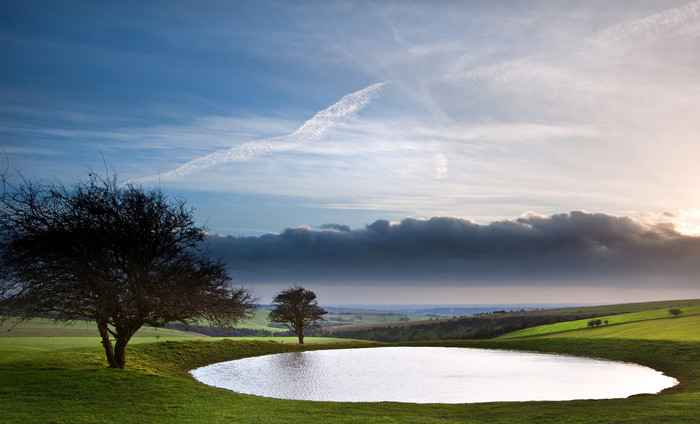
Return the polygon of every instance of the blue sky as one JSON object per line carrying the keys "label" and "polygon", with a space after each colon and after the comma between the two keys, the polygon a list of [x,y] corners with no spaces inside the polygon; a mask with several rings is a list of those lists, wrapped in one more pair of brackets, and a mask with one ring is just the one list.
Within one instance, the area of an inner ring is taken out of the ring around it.
{"label": "blue sky", "polygon": [[[700,230],[700,169],[696,164],[700,153],[700,3],[684,1],[503,1],[384,2],[162,1],[137,2],[39,1],[0,1],[0,149],[6,153],[10,166],[29,178],[72,180],[84,178],[89,170],[113,166],[122,180],[161,185],[168,194],[185,198],[213,234],[254,241],[298,227],[315,236],[336,230],[323,224],[349,227],[358,238],[379,219],[399,224],[405,218],[453,217],[460,226],[472,221],[489,234],[491,222],[528,222],[580,210],[605,215],[615,224],[621,217],[660,236],[664,243],[690,243],[684,254],[694,262]],[[471,264],[459,272],[442,275],[443,261],[418,283],[395,267],[394,277],[344,274],[332,267],[312,267],[304,257],[284,276],[263,275],[279,257],[236,278],[264,295],[294,282],[314,282],[321,301],[354,303],[370,297],[384,304],[431,300],[437,303],[518,300],[511,289],[527,282],[534,303],[548,300],[596,301],[700,296],[699,285],[686,277],[690,269],[667,259],[641,284],[631,260],[628,270],[609,266],[598,278],[583,272],[560,278],[562,272],[502,276],[502,263],[474,267],[477,260],[455,256]],[[659,229],[670,226],[677,232],[672,237]],[[231,256],[231,262],[244,266],[241,257]]]}

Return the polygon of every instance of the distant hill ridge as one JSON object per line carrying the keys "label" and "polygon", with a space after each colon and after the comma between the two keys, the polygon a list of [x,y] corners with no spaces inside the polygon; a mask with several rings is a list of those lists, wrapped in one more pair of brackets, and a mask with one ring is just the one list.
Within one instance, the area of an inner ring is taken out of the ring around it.
{"label": "distant hill ridge", "polygon": [[457,339],[478,339],[493,338],[520,330],[551,324],[570,322],[623,314],[659,310],[670,308],[687,308],[700,305],[700,299],[680,300],[645,302],[609,305],[588,306],[526,311],[490,313],[473,316],[446,319],[372,324],[353,324],[325,329],[316,334],[335,337],[360,339],[385,342],[396,342]]}

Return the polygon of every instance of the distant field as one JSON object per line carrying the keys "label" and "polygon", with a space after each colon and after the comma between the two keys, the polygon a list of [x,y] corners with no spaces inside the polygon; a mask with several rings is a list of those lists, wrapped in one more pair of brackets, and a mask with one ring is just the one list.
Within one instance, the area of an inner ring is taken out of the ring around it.
{"label": "distant field", "polygon": [[402,322],[424,320],[429,318],[425,315],[411,314],[384,312],[358,312],[354,313],[335,313],[329,314],[328,321],[332,323],[339,321],[346,323],[361,323],[368,324],[394,322]]}
{"label": "distant field", "polygon": [[[386,312],[366,312],[346,313],[330,313],[326,318],[325,325],[343,325],[384,323],[428,320],[427,316],[423,315]],[[238,329],[263,330],[269,331],[273,333],[282,331],[286,331],[286,328],[276,327],[271,327],[268,318],[269,314],[269,310],[256,310],[253,317],[235,326]],[[205,322],[201,325],[208,325]]]}
{"label": "distant field", "polygon": [[[683,303],[692,306],[680,307],[684,314],[677,318],[670,316],[667,308],[616,315],[610,315],[597,318],[603,321],[608,320],[608,325],[603,324],[599,327],[590,328],[587,324],[590,319],[584,319],[534,327],[512,332],[499,337],[505,339],[538,336],[581,337],[622,337],[627,334],[624,338],[637,338],[642,334],[638,331],[644,332],[643,328],[649,327],[649,332],[654,334],[656,339],[677,340],[695,340],[700,341],[700,325],[694,328],[692,323],[700,321],[700,301],[689,302]],[[687,331],[680,331],[674,332],[670,330],[672,326],[684,324],[689,322]],[[631,330],[630,324],[635,323],[639,331]]]}
{"label": "distant field", "polygon": [[[34,318],[15,325],[11,322],[7,322],[0,326],[0,342],[5,338],[28,337],[70,337],[77,338],[84,337],[93,338],[98,337],[97,327],[94,322],[80,321],[67,324],[61,322],[55,323],[49,319]],[[332,318],[344,320],[343,325],[350,322],[363,323],[377,323],[394,322],[403,319],[413,321],[427,318],[423,315],[388,313],[378,313],[350,314],[333,314]],[[202,337],[202,335],[191,332],[187,332],[170,329],[149,327],[144,326],[137,332],[132,343],[138,343],[156,341],[175,340]],[[251,319],[239,324],[234,328],[243,328],[257,330],[265,330],[273,332],[286,331],[286,328],[276,328],[268,326],[269,311],[263,310],[257,310]],[[272,337],[264,337],[270,340],[286,340],[286,338]],[[78,344],[82,346],[88,346],[90,342],[79,341]],[[256,339],[256,337],[244,337],[248,339]],[[338,321],[329,321],[334,324]],[[311,339],[307,337],[306,342]]]}
{"label": "distant field", "polygon": [[[37,318],[21,322],[13,327],[7,321],[0,329],[0,347],[5,346],[25,347],[39,349],[58,349],[101,346],[99,334],[94,323],[86,322],[78,322],[69,324],[55,323],[50,320]],[[213,341],[227,339],[226,337],[211,337],[180,331],[160,328],[142,327],[130,341],[129,345],[170,341],[197,340]],[[283,343],[298,343],[298,339],[294,337],[236,337],[235,340],[254,340],[271,341]],[[305,337],[305,343],[317,343],[354,342],[357,340],[314,337]]]}
{"label": "distant field", "polygon": [[256,310],[253,317],[246,321],[239,323],[235,328],[246,328],[250,329],[257,330],[280,331],[276,329],[268,326],[269,322],[268,319],[269,311],[265,310]]}
{"label": "distant field", "polygon": [[[39,351],[81,348],[99,347],[101,349],[100,337],[96,336],[94,337],[10,337],[0,338],[0,349],[7,348],[15,348],[22,349],[27,348]],[[135,337],[129,342],[129,346],[150,343],[188,341],[197,340],[209,342],[225,340],[267,341],[288,344],[297,344],[299,340],[295,337],[238,337],[234,338],[218,337],[184,337],[172,336],[160,338],[150,337]],[[332,343],[366,343],[366,341],[358,340],[321,337],[304,337],[305,344]],[[127,347],[127,351],[131,348]]]}
{"label": "distant field", "polygon": [[574,312],[588,312],[592,313],[617,314],[646,311],[660,309],[667,309],[677,307],[683,309],[688,307],[700,305],[700,299],[693,299],[689,300],[680,300],[658,301],[635,303],[618,304],[563,308],[541,311],[540,312],[546,314],[566,314]]}
{"label": "distant field", "polygon": [[[34,318],[15,325],[11,322],[5,322],[0,328],[0,339],[10,337],[99,337],[97,327],[94,322],[82,321],[67,324],[65,323],[56,323],[47,319]],[[160,328],[147,327],[143,327],[136,333],[135,337],[150,337],[154,339],[170,337],[178,337],[182,338],[191,337],[196,337],[197,335],[180,331]]]}

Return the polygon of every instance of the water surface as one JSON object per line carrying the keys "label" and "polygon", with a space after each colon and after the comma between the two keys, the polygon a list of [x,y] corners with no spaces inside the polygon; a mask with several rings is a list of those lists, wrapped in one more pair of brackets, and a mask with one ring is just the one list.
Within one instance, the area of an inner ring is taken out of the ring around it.
{"label": "water surface", "polygon": [[206,384],[242,393],[284,399],[323,401],[372,402],[387,401],[414,403],[470,403],[500,401],[529,401],[620,398],[643,393],[655,393],[679,383],[675,379],[642,365],[561,355],[482,349],[434,347],[385,347],[379,348],[344,349],[288,353],[248,358],[214,364],[191,371],[194,378]]}

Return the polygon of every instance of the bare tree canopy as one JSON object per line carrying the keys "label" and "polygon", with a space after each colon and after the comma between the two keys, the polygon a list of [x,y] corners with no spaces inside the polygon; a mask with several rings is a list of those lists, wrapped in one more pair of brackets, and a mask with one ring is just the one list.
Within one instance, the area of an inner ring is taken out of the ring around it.
{"label": "bare tree canopy", "polygon": [[29,181],[19,176],[13,178],[6,172],[0,175],[0,302],[2,315],[22,319],[39,316],[61,321],[88,319],[96,321],[109,365],[123,369],[126,362],[125,348],[132,336],[145,324],[158,327],[174,321],[187,325],[203,319],[222,327],[229,327],[251,315],[256,303],[248,290],[231,287],[224,262],[211,260],[200,244],[205,234],[204,229],[195,225],[193,210],[186,208],[184,200],[169,200],[159,188],[149,189],[133,184],[118,185],[116,175],[104,177],[91,173],[87,182],[76,182],[70,187],[56,181],[42,182]]}
{"label": "bare tree canopy", "polygon": [[323,316],[328,312],[318,306],[315,293],[300,286],[295,285],[275,295],[273,302],[274,309],[270,313],[268,318],[271,322],[285,325],[288,329],[296,334],[299,340],[299,344],[304,344],[304,330],[309,327],[318,326],[318,322],[324,320]]}

